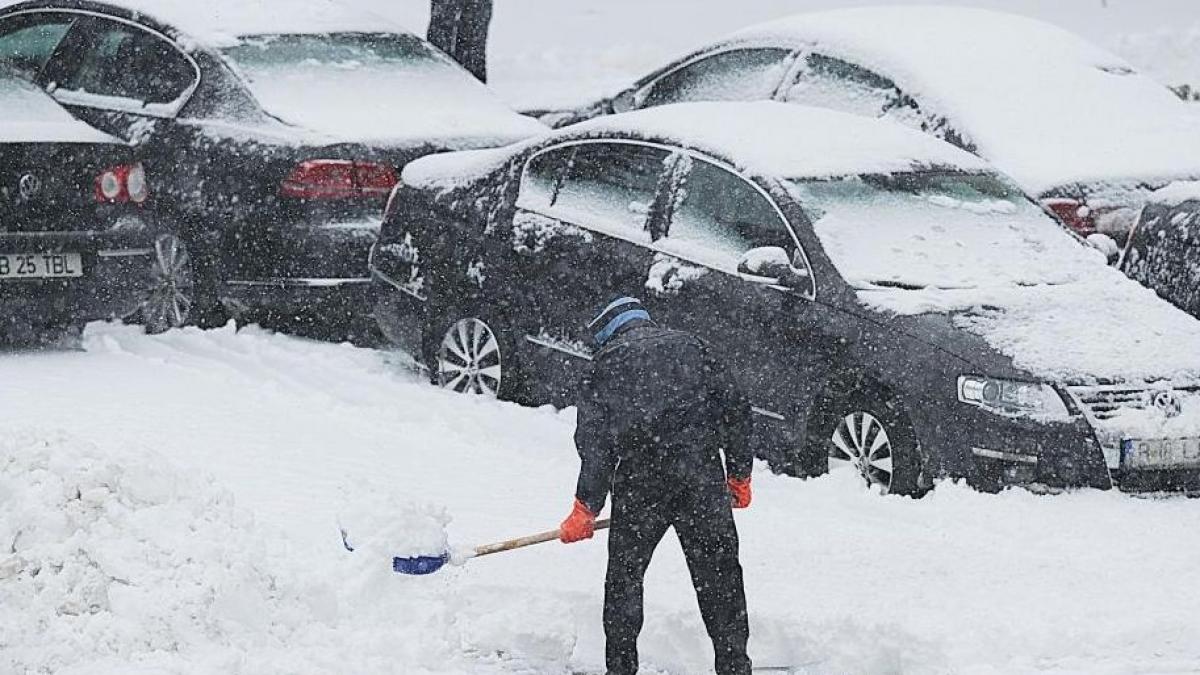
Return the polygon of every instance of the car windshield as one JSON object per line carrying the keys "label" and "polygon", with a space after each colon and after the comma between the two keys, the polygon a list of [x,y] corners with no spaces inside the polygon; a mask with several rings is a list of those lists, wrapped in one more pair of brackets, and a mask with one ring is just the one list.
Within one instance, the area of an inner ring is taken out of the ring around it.
{"label": "car windshield", "polygon": [[1066,231],[1010,184],[992,175],[929,172],[789,182],[790,190],[803,206],[824,249],[843,277],[854,287],[935,288],[963,288],[1068,283],[1101,262],[1094,251]]}
{"label": "car windshield", "polygon": [[221,50],[247,81],[252,92],[266,110],[290,122],[321,131],[350,130],[365,134],[397,132],[397,118],[407,111],[437,110],[452,117],[463,108],[491,111],[498,105],[489,92],[454,62],[420,38],[406,34],[339,33],[318,35],[294,34],[244,37],[238,44]]}

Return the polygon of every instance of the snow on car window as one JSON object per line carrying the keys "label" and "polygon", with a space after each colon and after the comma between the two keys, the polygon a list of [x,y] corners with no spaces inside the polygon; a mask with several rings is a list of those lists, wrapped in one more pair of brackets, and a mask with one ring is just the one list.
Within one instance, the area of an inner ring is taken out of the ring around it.
{"label": "snow on car window", "polygon": [[529,163],[522,182],[518,206],[626,238],[649,239],[646,225],[660,176],[668,165],[669,153],[665,150],[647,146],[617,143],[589,143],[555,149],[537,156]]}
{"label": "snow on car window", "polygon": [[818,54],[810,54],[805,57],[796,80],[785,92],[784,97],[787,102],[804,104],[873,117],[881,116],[898,95],[895,85],[890,81],[863,69],[843,61]]}
{"label": "snow on car window", "polygon": [[1094,251],[1081,244],[1014,188],[992,176],[930,173],[858,177],[832,181],[792,181],[790,189],[806,210],[826,253],[846,280],[857,287],[890,286],[902,288],[965,288],[1066,283],[1078,279],[1084,271],[1103,264]]}
{"label": "snow on car window", "polygon": [[671,221],[666,238],[658,242],[661,248],[727,269],[736,269],[740,257],[750,249],[767,246],[793,248],[792,242],[786,228],[771,202],[746,181],[729,171],[704,161],[693,162],[685,183],[678,188],[678,203],[672,211]]}
{"label": "snow on car window", "polygon": [[691,101],[743,101],[766,100],[772,98],[786,72],[789,50],[773,48],[731,50],[702,58],[671,73],[656,81],[646,93],[640,107],[649,107]]}

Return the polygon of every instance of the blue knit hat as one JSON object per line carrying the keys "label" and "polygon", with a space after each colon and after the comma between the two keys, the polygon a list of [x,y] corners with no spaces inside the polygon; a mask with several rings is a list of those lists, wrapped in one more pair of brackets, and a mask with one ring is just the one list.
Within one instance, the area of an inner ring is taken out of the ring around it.
{"label": "blue knit hat", "polygon": [[637,298],[625,296],[617,299],[607,305],[588,325],[588,329],[593,332],[593,338],[597,346],[602,346],[623,326],[631,321],[639,319],[649,321],[650,316]]}

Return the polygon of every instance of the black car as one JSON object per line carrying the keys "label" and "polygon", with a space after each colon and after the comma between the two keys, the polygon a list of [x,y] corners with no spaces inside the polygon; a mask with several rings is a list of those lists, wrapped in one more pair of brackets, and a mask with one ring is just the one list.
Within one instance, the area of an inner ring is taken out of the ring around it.
{"label": "black car", "polygon": [[419,38],[375,16],[317,0],[295,2],[156,0],[102,3],[83,0],[33,0],[0,9],[0,62],[17,68],[81,120],[136,145],[147,170],[155,176],[158,206],[176,213],[194,264],[198,308],[256,308],[339,310],[365,290],[367,253],[377,234],[383,206],[400,168],[413,158],[445,150],[501,145],[539,132],[545,127],[510,110],[454,62]]}
{"label": "black car", "polygon": [[155,217],[150,209],[152,185],[128,144],[75,120],[44,93],[23,80],[0,71],[0,195],[0,341],[27,342],[94,319],[116,318],[140,320],[154,331],[184,320],[190,311],[190,264],[169,221]]}
{"label": "black car", "polygon": [[822,474],[833,459],[853,463],[868,483],[885,491],[917,495],[940,477],[964,477],[983,489],[1011,483],[1144,489],[1197,489],[1200,482],[1200,325],[1107,265],[1104,256],[1054,220],[981,160],[923,134],[881,121],[812,108],[765,102],[684,104],[600,118],[511,149],[441,155],[407,167],[372,256],[385,331],[419,354],[440,386],[538,404],[568,405],[591,350],[585,323],[598,308],[621,294],[639,297],[660,324],[697,333],[728,354],[751,394],[757,421],[753,444],[778,469],[801,475]]}
{"label": "black car", "polygon": [[1121,268],[1132,278],[1155,291],[1162,297],[1193,316],[1200,318],[1200,182],[1174,184],[1155,193],[1142,212],[1122,257]]}

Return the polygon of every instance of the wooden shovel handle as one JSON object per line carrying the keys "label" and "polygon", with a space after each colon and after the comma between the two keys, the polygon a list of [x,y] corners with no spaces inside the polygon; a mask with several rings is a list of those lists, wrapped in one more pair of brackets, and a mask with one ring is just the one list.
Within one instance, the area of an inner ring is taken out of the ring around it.
{"label": "wooden shovel handle", "polygon": [[[474,557],[477,557],[502,552],[559,539],[562,532],[558,529],[541,533],[480,546],[474,549]],[[607,529],[610,525],[610,519],[606,518],[595,521],[594,530]]]}

